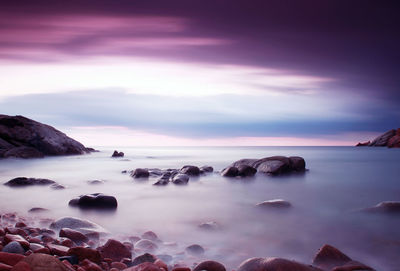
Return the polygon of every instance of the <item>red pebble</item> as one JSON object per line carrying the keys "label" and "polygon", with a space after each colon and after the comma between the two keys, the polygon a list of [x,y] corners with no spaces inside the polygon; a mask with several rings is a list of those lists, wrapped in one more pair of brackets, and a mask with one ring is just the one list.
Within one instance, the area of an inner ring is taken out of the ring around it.
{"label": "red pebble", "polygon": [[6,264],[0,263],[0,271],[7,271],[11,270],[12,266]]}
{"label": "red pebble", "polygon": [[33,269],[31,269],[29,264],[25,262],[22,261],[18,263],[10,270],[15,271],[30,271]]}
{"label": "red pebble", "polygon": [[26,257],[23,255],[10,253],[4,252],[0,252],[0,262],[5,264],[13,266],[20,261]]}
{"label": "red pebble", "polygon": [[61,245],[49,244],[47,245],[50,250],[51,254],[57,255],[60,256],[67,256],[68,254],[69,247],[63,246]]}
{"label": "red pebble", "polygon": [[98,263],[100,264],[101,260],[101,257],[100,252],[94,249],[81,247],[73,247],[75,248],[70,248],[68,251],[68,255],[74,255],[78,257],[79,261],[83,261],[86,259],[90,260],[91,262]]}
{"label": "red pebble", "polygon": [[23,222],[19,221],[21,222],[17,222],[15,225],[16,228],[23,228],[28,226]]}
{"label": "red pebble", "polygon": [[115,268],[119,270],[123,270],[127,268],[127,265],[123,263],[119,262],[113,262],[111,265],[112,268]]}
{"label": "red pebble", "polygon": [[123,259],[124,258],[131,258],[132,256],[130,250],[124,245],[120,242],[116,240],[112,239],[109,239],[104,246],[98,248],[103,258],[110,258],[114,261],[119,261]]}
{"label": "red pebble", "polygon": [[187,267],[175,267],[177,268],[173,268],[172,271],[191,271],[191,269]]}
{"label": "red pebble", "polygon": [[103,271],[101,267],[98,265],[94,263],[89,260],[85,259],[81,264],[86,271]]}

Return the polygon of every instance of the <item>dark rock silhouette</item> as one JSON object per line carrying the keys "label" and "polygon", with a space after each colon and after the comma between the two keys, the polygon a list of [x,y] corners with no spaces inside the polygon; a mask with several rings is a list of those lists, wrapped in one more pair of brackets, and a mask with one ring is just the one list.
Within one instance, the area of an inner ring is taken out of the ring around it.
{"label": "dark rock silhouette", "polygon": [[33,178],[21,177],[17,177],[3,184],[5,185],[13,187],[19,187],[37,185],[47,185],[54,184],[55,182],[51,180],[47,179]]}
{"label": "dark rock silhouette", "polygon": [[50,126],[22,116],[16,116],[0,115],[0,157],[7,158],[11,157],[20,158],[39,158],[45,156],[68,155],[77,155],[91,152],[94,149],[87,149],[84,145],[73,139],[56,129]]}
{"label": "dark rock silhouette", "polygon": [[70,204],[68,205],[82,208],[99,209],[113,209],[117,208],[118,203],[115,197],[102,194],[103,193],[96,193],[92,194],[82,195],[77,198],[73,199],[68,203]]}
{"label": "dark rock silhouette", "polygon": [[395,148],[400,148],[400,128],[396,129],[398,130],[393,129],[388,131],[381,135],[375,138],[374,140],[362,143],[361,142],[356,145],[357,147],[364,146],[382,147]]}
{"label": "dark rock silhouette", "polygon": [[119,152],[116,150],[115,149],[111,157],[115,158],[118,157],[124,157],[124,153],[123,152]]}

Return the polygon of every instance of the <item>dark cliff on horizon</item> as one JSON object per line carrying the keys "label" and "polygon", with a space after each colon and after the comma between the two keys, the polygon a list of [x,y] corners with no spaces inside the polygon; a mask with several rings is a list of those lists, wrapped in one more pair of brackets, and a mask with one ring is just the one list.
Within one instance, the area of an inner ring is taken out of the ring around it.
{"label": "dark cliff on horizon", "polygon": [[77,155],[91,152],[94,149],[87,148],[79,142],[69,137],[60,131],[50,126],[22,116],[10,116],[0,114],[0,158],[7,158],[11,157],[18,158],[38,158],[46,156],[71,155]]}
{"label": "dark cliff on horizon", "polygon": [[374,140],[361,143],[361,142],[356,145],[357,146],[366,146],[381,147],[396,148],[400,148],[400,128],[396,129],[394,129],[390,130],[379,136],[374,139]]}

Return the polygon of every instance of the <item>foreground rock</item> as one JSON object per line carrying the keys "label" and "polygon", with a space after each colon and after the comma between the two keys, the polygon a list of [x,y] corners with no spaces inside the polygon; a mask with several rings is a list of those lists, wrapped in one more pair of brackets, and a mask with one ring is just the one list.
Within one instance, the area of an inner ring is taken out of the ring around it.
{"label": "foreground rock", "polygon": [[[49,270],[56,271],[73,271],[74,269],[68,267],[61,262],[61,261],[54,257],[50,255],[38,253],[35,253],[30,255],[21,261],[17,264],[16,264],[12,270],[32,270],[32,271],[41,270],[45,271]],[[29,269],[26,269],[26,267],[29,267]]]}
{"label": "foreground rock", "polygon": [[306,163],[302,157],[293,156],[295,157],[274,156],[260,159],[242,159],[235,162],[231,165],[222,171],[221,175],[227,177],[246,177],[253,176],[257,172],[265,173],[271,175],[279,175],[287,173],[300,172],[304,172]]}
{"label": "foreground rock", "polygon": [[90,209],[116,209],[118,205],[116,198],[112,196],[101,194],[103,193],[96,193],[92,194],[82,195],[70,201],[69,204],[71,206]]}
{"label": "foreground rock", "polygon": [[72,217],[64,217],[57,220],[50,224],[50,229],[60,230],[63,228],[67,228],[75,230],[80,232],[84,234],[93,233],[95,232],[100,234],[109,233],[104,228],[90,221],[78,218]]}
{"label": "foreground rock", "polygon": [[193,270],[194,271],[200,271],[204,270],[209,271],[226,271],[225,267],[221,263],[214,261],[204,261],[197,265]]}
{"label": "foreground rock", "polygon": [[241,263],[237,270],[238,271],[323,271],[322,269],[294,261],[289,260],[281,258],[251,258]]}
{"label": "foreground rock", "polygon": [[400,146],[400,128],[396,129],[398,130],[393,129],[388,131],[374,139],[374,140],[362,143],[361,142],[356,145],[357,146],[367,146],[382,147],[395,148],[399,148]]}
{"label": "foreground rock", "polygon": [[48,185],[53,184],[56,182],[48,179],[33,178],[21,177],[17,177],[3,184],[5,185],[13,187],[19,187],[37,185]]}
{"label": "foreground rock", "polygon": [[37,158],[45,156],[66,155],[76,155],[91,152],[84,145],[52,127],[22,116],[16,116],[0,115],[0,157],[7,158],[11,157],[20,158]]}

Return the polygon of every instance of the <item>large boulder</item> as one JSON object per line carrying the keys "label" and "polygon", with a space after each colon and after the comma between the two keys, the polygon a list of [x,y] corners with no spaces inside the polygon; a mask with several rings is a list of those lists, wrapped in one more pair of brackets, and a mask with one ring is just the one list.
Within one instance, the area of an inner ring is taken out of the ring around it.
{"label": "large boulder", "polygon": [[251,258],[241,263],[237,270],[238,271],[323,271],[322,269],[294,261],[289,260],[281,258]]}
{"label": "large boulder", "polygon": [[34,178],[21,177],[17,177],[3,184],[5,185],[13,187],[19,187],[37,185],[48,185],[53,184],[56,182],[48,179]]}
{"label": "large boulder", "polygon": [[[74,269],[69,267],[65,265],[59,260],[55,257],[50,255],[38,253],[35,253],[30,255],[15,265],[12,270],[20,270],[43,271],[73,271]],[[26,267],[24,266],[27,266],[31,269],[22,269]]]}
{"label": "large boulder", "polygon": [[51,156],[58,155],[73,155],[82,154],[90,152],[84,145],[73,139],[56,129],[52,127],[22,116],[16,116],[0,115],[0,157],[35,158],[42,157],[47,155]]}
{"label": "large boulder", "polygon": [[200,169],[196,166],[189,165],[185,165],[185,167],[184,165],[180,171],[180,173],[189,175],[190,176],[196,176],[200,175]]}
{"label": "large boulder", "polygon": [[92,194],[82,195],[74,199],[70,200],[69,205],[72,206],[83,208],[92,209],[116,209],[118,205],[116,198],[112,196],[101,194],[103,193],[96,193]]}
{"label": "large boulder", "polygon": [[131,177],[136,178],[148,178],[150,175],[149,170],[145,168],[137,168],[131,173]]}

